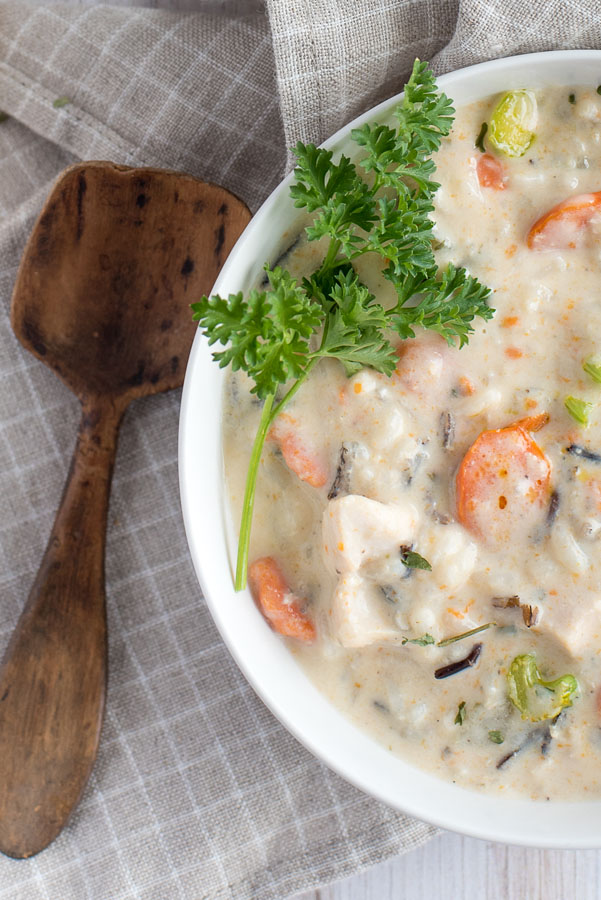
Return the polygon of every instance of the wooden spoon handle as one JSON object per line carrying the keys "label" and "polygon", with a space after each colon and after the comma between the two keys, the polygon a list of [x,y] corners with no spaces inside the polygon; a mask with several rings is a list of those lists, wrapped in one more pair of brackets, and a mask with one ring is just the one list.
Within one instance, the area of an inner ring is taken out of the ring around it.
{"label": "wooden spoon handle", "polygon": [[62,499],[43,559],[26,604],[0,665],[0,851],[16,858],[29,857],[46,847],[59,833],[85,787],[96,756],[104,709],[107,671],[107,639],[104,582],[104,558],[109,494],[119,424],[123,411],[107,400],[84,405],[76,445]]}

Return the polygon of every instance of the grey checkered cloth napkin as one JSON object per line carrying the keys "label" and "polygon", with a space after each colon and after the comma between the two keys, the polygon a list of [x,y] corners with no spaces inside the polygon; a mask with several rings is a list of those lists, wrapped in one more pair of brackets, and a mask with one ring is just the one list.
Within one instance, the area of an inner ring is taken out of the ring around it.
{"label": "grey checkered cloth napkin", "polygon": [[[78,421],[77,403],[63,384],[19,346],[9,327],[9,302],[20,253],[55,175],[77,159],[110,159],[120,163],[177,168],[227,186],[255,208],[282,177],[288,147],[300,138],[319,141],[361,111],[402,88],[414,56],[432,59],[439,72],[495,56],[546,48],[599,46],[601,18],[597,0],[421,0],[267,0],[266,12],[257,0],[198,3],[194,14],[134,8],[0,2],[0,107],[9,117],[0,124],[0,647],[5,646],[34,577],[60,496]],[[371,800],[320,765],[275,721],[241,676],[215,630],[193,574],[180,515],[176,459],[179,396],[174,392],[134,403],[122,428],[111,502],[107,559],[110,674],[108,706],[98,761],[82,801],[64,832],[45,852],[27,862],[0,858],[0,898],[7,900],[218,900],[276,900],[355,872],[424,842],[435,830]]]}

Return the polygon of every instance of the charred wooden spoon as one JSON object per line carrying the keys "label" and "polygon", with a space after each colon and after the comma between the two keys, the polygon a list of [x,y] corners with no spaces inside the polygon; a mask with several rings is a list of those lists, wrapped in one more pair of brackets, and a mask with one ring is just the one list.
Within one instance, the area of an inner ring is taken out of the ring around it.
{"label": "charred wooden spoon", "polygon": [[119,423],[131,399],[181,386],[194,329],[188,304],[210,289],[225,258],[251,216],[244,204],[224,189],[184,175],[151,169],[134,169],[98,162],[74,165],[59,178],[33,230],[20,267],[12,301],[12,327],[23,345],[58,374],[81,400],[82,414],[75,450],[61,503],[40,568],[0,668],[0,851],[15,857],[27,857],[41,850],[57,836],[77,802],[90,775],[98,747],[106,690],[106,625],[104,583],[104,554],[109,491]]}

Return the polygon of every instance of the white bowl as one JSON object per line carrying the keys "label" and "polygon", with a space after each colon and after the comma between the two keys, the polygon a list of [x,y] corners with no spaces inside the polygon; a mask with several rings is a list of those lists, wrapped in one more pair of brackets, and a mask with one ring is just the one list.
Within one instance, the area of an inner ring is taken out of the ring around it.
{"label": "white bowl", "polygon": [[[282,642],[270,629],[258,611],[248,591],[236,595],[231,584],[236,545],[225,498],[220,424],[224,374],[213,361],[207,341],[198,333],[193,346],[185,378],[180,425],[180,484],[185,525],[193,562],[209,608],[227,646],[249,682],[278,719],[317,757],[359,788],[395,808],[436,825],[481,838],[542,847],[585,848],[601,846],[601,803],[544,803],[473,792],[441,780],[397,758],[352,724],[317,691]],[[557,51],[502,59],[466,68],[437,79],[441,89],[459,106],[512,88],[586,84],[596,85],[601,82],[601,51]],[[224,295],[252,288],[266,260],[273,262],[298,230],[299,213],[289,200],[290,175],[262,205],[231,253],[212,292]],[[399,98],[395,96],[346,126],[324,144],[335,151],[345,147],[351,129],[369,121],[384,121]]]}

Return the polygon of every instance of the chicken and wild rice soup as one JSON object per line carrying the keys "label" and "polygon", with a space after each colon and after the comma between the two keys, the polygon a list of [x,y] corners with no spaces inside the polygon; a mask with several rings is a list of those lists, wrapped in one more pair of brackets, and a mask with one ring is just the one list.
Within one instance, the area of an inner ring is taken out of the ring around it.
{"label": "chicken and wild rice soup", "polygon": [[[269,429],[259,469],[250,551],[249,581],[257,603],[313,681],[332,702],[392,752],[457,784],[501,794],[515,792],[539,800],[601,798],[601,301],[601,91],[596,86],[531,90],[527,87],[461,108],[435,156],[438,183],[431,240],[440,269],[451,262],[490,287],[494,318],[479,317],[466,347],[416,325],[414,338],[391,337],[398,358],[391,376],[364,366],[347,374],[337,359],[323,358]],[[250,450],[263,408],[246,373],[239,370],[228,377],[224,427],[225,464],[233,514],[239,517]],[[375,252],[353,260],[353,270],[384,307],[395,304],[395,289]],[[281,261],[298,282],[320,265],[325,243],[302,234]]]}

